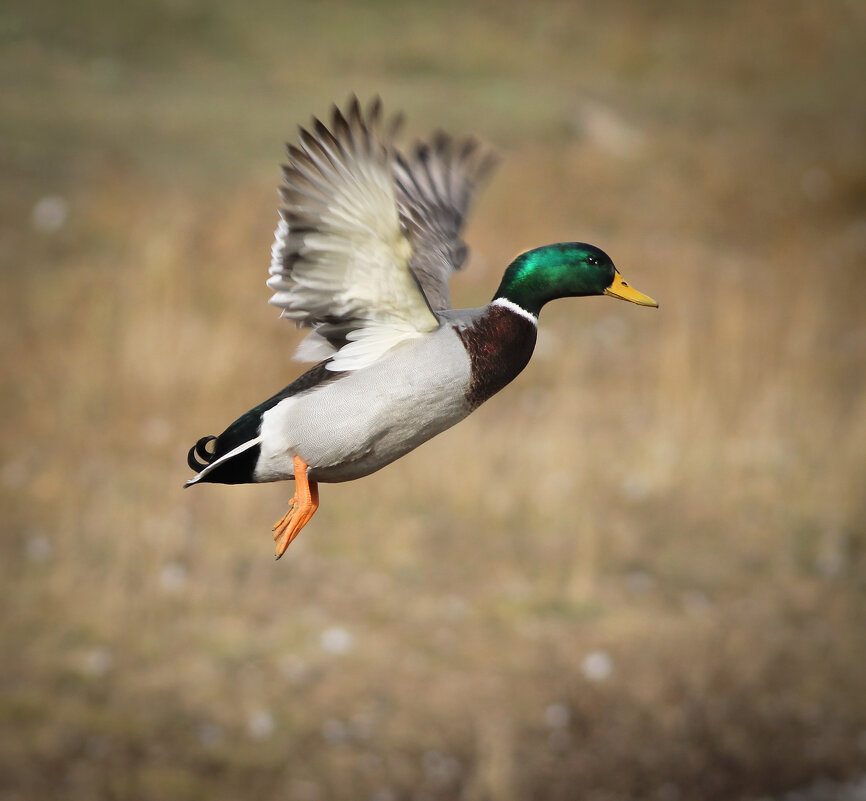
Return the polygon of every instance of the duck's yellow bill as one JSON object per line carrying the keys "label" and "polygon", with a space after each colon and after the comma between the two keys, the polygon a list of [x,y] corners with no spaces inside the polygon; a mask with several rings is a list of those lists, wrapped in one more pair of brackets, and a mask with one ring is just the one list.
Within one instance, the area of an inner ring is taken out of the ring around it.
{"label": "duck's yellow bill", "polygon": [[628,283],[624,281],[618,270],[615,270],[615,276],[612,285],[603,291],[605,294],[644,306],[655,307],[659,305],[655,300],[631,287]]}

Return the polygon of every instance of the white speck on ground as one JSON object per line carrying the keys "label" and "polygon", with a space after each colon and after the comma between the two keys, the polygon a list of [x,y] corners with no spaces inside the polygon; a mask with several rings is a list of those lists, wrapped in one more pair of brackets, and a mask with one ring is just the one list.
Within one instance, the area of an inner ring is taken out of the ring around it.
{"label": "white speck on ground", "polygon": [[97,647],[90,650],[85,653],[83,658],[82,665],[84,672],[92,676],[97,677],[103,676],[109,672],[113,666],[113,657],[109,650],[101,647]]}
{"label": "white speck on ground", "polygon": [[570,711],[565,703],[552,703],[545,710],[544,717],[546,725],[550,728],[555,729],[561,729],[566,727],[570,721]]}
{"label": "white speck on ground", "polygon": [[588,653],[581,665],[581,670],[584,676],[590,681],[599,682],[603,681],[610,677],[613,671],[613,663],[611,658],[607,652],[599,650]]}
{"label": "white speck on ground", "polygon": [[710,600],[705,593],[699,590],[690,590],[682,594],[682,601],[685,612],[692,616],[699,616],[704,614],[709,610],[712,605]]}
{"label": "white speck on ground", "polygon": [[171,592],[178,592],[186,586],[187,580],[187,570],[185,566],[178,562],[170,562],[164,566],[160,574],[160,580],[162,588],[166,591]]}
{"label": "white speck on ground", "polygon": [[224,738],[223,728],[218,724],[211,722],[203,722],[196,727],[196,732],[199,742],[206,747],[212,747],[220,744]]}
{"label": "white speck on ground", "polygon": [[43,535],[33,535],[27,539],[26,546],[26,553],[27,557],[30,561],[39,563],[47,561],[51,557],[53,550],[52,544],[48,538]]}
{"label": "white speck on ground", "polygon": [[343,655],[351,651],[354,645],[354,637],[348,630],[340,626],[332,626],[323,631],[320,638],[320,642],[323,649],[330,654],[339,655]]}
{"label": "white speck on ground", "polygon": [[450,785],[460,777],[461,767],[459,761],[454,757],[435,750],[427,750],[422,757],[422,766],[428,783],[436,787],[443,788]]}
{"label": "white speck on ground", "polygon": [[643,571],[637,570],[630,572],[625,578],[625,586],[630,595],[641,595],[651,590],[655,585],[655,580],[651,575]]}
{"label": "white speck on ground", "polygon": [[279,668],[281,672],[289,681],[296,682],[302,681],[308,674],[308,667],[306,663],[297,656],[293,654],[287,654],[279,661]]}
{"label": "white speck on ground", "polygon": [[331,718],[324,721],[322,728],[322,734],[326,742],[331,745],[339,745],[344,743],[348,738],[348,730],[345,724],[337,719]]}
{"label": "white speck on ground", "polygon": [[44,233],[54,233],[64,226],[68,218],[69,206],[67,201],[60,196],[50,195],[42,198],[34,205],[31,216],[31,222],[34,229]]}
{"label": "white speck on ground", "polygon": [[272,714],[266,710],[258,710],[249,716],[247,724],[248,731],[250,736],[255,739],[260,740],[268,739],[273,733],[275,729],[275,723]]}

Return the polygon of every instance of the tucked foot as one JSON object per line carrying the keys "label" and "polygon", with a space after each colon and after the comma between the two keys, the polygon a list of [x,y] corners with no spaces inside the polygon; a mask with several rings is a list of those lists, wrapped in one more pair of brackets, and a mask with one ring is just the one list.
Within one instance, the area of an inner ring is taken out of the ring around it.
{"label": "tucked foot", "polygon": [[318,486],[316,482],[310,482],[307,477],[308,465],[297,454],[294,458],[295,493],[289,504],[287,512],[274,526],[275,553],[276,559],[280,558],[293,540],[312,517],[319,505],[318,494]]}

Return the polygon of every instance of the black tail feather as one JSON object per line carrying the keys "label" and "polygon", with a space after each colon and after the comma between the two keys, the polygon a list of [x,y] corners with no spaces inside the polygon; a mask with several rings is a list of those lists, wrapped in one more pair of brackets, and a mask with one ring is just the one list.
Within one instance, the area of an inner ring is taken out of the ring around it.
{"label": "black tail feather", "polygon": [[[251,445],[251,441],[260,436],[263,414],[283,400],[299,393],[308,391],[339,379],[345,372],[327,370],[330,358],[316,365],[278,393],[239,417],[218,436],[204,436],[189,450],[187,462],[190,468],[198,474],[236,449],[240,449],[233,457],[220,464],[216,465],[203,476],[190,479],[184,486],[190,486],[202,482],[230,484],[255,482],[255,470],[261,450],[260,444]],[[249,447],[241,448],[248,443]]]}
{"label": "black tail feather", "polygon": [[205,449],[210,442],[217,440],[217,437],[211,435],[200,438],[190,450],[188,454],[188,464],[190,468],[198,472],[204,469],[207,465],[211,463],[215,457],[215,453]]}

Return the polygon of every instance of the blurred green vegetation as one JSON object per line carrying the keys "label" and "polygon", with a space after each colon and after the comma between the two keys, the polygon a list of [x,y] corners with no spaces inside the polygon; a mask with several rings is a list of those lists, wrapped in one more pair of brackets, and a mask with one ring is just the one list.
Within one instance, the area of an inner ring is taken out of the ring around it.
{"label": "blurred green vegetation", "polygon": [[[866,772],[866,501],[866,328],[863,316],[866,249],[866,12],[859,2],[476,2],[472,3],[76,2],[6,2],[0,10],[0,339],[5,357],[0,410],[0,564],[4,655],[0,662],[0,799],[83,799],[551,799],[696,801],[849,798]],[[605,248],[633,284],[662,302],[658,314],[602,299],[556,303],[544,312],[539,349],[526,374],[460,426],[368,480],[322,489],[323,508],[281,562],[272,562],[270,528],[289,496],[289,486],[205,487],[182,493],[187,447],[284,385],[302,369],[289,359],[298,335],[267,306],[266,276],[283,140],[352,91],[406,111],[410,136],[441,128],[481,135],[505,156],[470,224],[473,264],[452,282],[455,304],[485,303],[514,253],[547,241],[583,238]]]}

